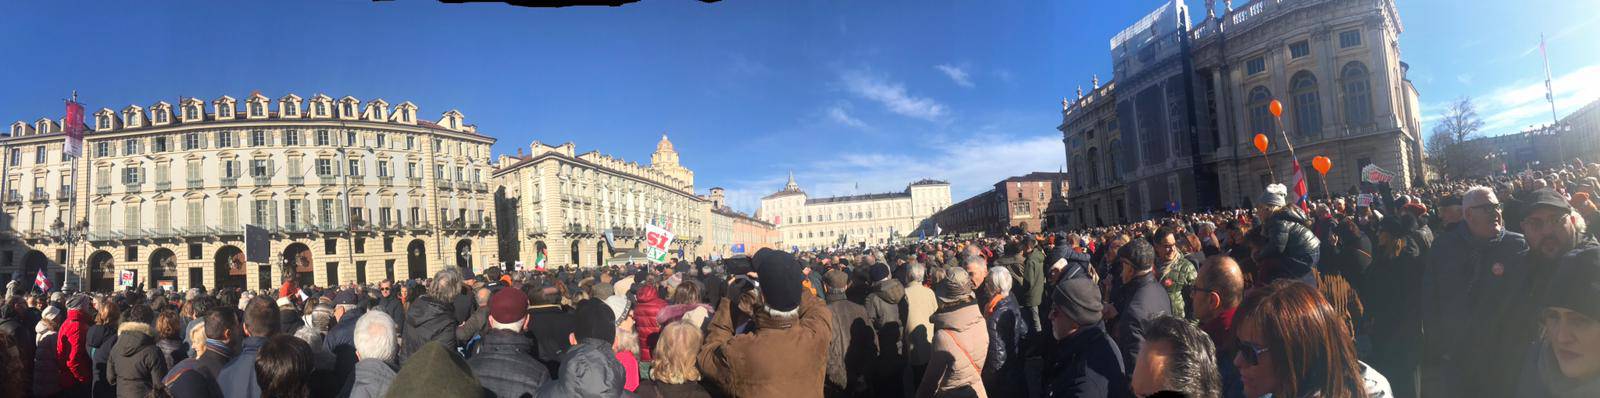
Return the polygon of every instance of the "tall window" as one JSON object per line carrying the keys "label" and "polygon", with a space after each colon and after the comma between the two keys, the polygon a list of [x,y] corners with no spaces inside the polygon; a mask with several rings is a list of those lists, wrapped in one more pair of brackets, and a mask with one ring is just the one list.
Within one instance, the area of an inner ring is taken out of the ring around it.
{"label": "tall window", "polygon": [[334,174],[331,163],[331,159],[316,159],[315,163],[316,169],[316,174],[319,176],[333,176]]}
{"label": "tall window", "polygon": [[1271,92],[1265,86],[1258,86],[1251,90],[1249,96],[1248,107],[1250,118],[1250,125],[1251,131],[1246,132],[1246,142],[1256,134],[1267,134],[1270,136],[1275,131],[1273,117],[1269,109],[1272,98]]}
{"label": "tall window", "polygon": [[1295,119],[1296,131],[1299,135],[1308,136],[1320,134],[1322,125],[1319,97],[1316,78],[1311,72],[1302,71],[1294,76],[1291,84],[1293,99],[1293,110]]}
{"label": "tall window", "polygon": [[351,159],[353,160],[349,160],[349,165],[348,174],[352,176],[358,176],[362,175],[360,168],[360,160]]}
{"label": "tall window", "polygon": [[[379,133],[375,135],[376,146],[379,148],[386,148],[386,134]],[[378,112],[375,108],[374,112]]]}
{"label": "tall window", "polygon": [[410,150],[414,149],[415,143],[415,137],[411,136],[405,136],[405,149]]}
{"label": "tall window", "polygon": [[[22,156],[22,152],[20,148],[12,148],[10,151],[9,160],[9,164],[13,166],[20,166],[20,160]],[[100,156],[105,156],[103,155],[97,155]]]}
{"label": "tall window", "polygon": [[253,147],[261,147],[267,145],[267,133],[264,131],[257,130],[251,132],[251,140],[250,145]]}
{"label": "tall window", "polygon": [[200,142],[201,142],[199,133],[188,133],[184,135],[183,150],[192,150],[200,148]]}
{"label": "tall window", "polygon": [[47,151],[45,146],[41,145],[36,147],[35,154],[35,164],[44,164],[47,159]]}
{"label": "tall window", "polygon": [[270,171],[269,160],[265,159],[251,159],[251,173],[252,177],[266,177],[270,175]]}
{"label": "tall window", "polygon": [[377,163],[377,173],[379,177],[390,177],[389,168],[389,162],[385,160],[378,160]]}
{"label": "tall window", "polygon": [[265,103],[255,102],[250,105],[250,115],[253,117],[260,117],[265,116]]}
{"label": "tall window", "polygon": [[303,206],[303,200],[299,199],[289,199],[287,202],[287,223],[297,223],[302,220]]}
{"label": "tall window", "polygon": [[270,218],[271,213],[270,208],[270,202],[267,200],[252,200],[252,224],[259,225],[270,225]]}
{"label": "tall window", "polygon": [[335,201],[332,199],[320,199],[319,204],[319,222],[326,224],[330,224],[334,222],[334,209]]}
{"label": "tall window", "polygon": [[[106,157],[111,155],[110,143],[106,142],[96,142],[95,155],[97,157]],[[20,155],[20,150],[16,149],[12,149],[14,150],[13,163]]]}
{"label": "tall window", "polygon": [[301,142],[299,132],[296,130],[286,130],[284,133],[284,145],[289,146],[297,146],[301,145]]}
{"label": "tall window", "polygon": [[1348,31],[1340,32],[1339,37],[1339,42],[1340,48],[1348,48],[1358,46],[1361,44],[1361,36],[1359,30],[1350,30]]}
{"label": "tall window", "polygon": [[197,199],[192,199],[187,204],[187,209],[188,221],[187,225],[194,227],[204,226],[206,224],[206,220],[204,219],[203,202]]}
{"label": "tall window", "polygon": [[133,138],[129,138],[124,140],[123,151],[123,156],[134,155],[139,153],[139,145],[138,139]]}
{"label": "tall window", "polygon": [[316,139],[315,144],[318,146],[327,146],[331,144],[331,140],[330,133],[326,130],[316,130]]}
{"label": "tall window", "polygon": [[218,144],[217,146],[220,148],[228,148],[234,146],[234,136],[232,132],[228,131],[220,131],[216,133],[216,137]]}
{"label": "tall window", "polygon": [[128,167],[123,169],[124,173],[123,174],[122,183],[129,185],[134,185],[142,182],[141,176],[142,172],[142,168],[136,167]]}
{"label": "tall window", "polygon": [[1352,62],[1343,67],[1341,74],[1341,83],[1343,94],[1344,111],[1346,123],[1352,125],[1360,125],[1372,122],[1372,109],[1369,79],[1367,69],[1360,62]]}
{"label": "tall window", "polygon": [[1265,71],[1264,57],[1256,57],[1248,60],[1246,63],[1246,67],[1247,75],[1254,75]]}
{"label": "tall window", "polygon": [[1310,50],[1308,41],[1303,40],[1289,45],[1291,58],[1296,59],[1310,55]]}
{"label": "tall window", "polygon": [[352,131],[346,131],[346,146],[356,146],[357,142],[357,136],[356,132]]}
{"label": "tall window", "polygon": [[413,162],[407,162],[407,178],[421,178],[417,173],[417,163]]}
{"label": "tall window", "polygon": [[152,138],[153,150],[151,151],[157,153],[169,151],[168,137],[162,136]]}
{"label": "tall window", "polygon": [[1101,183],[1099,171],[1099,148],[1091,148],[1088,153],[1088,173],[1087,186],[1092,187],[1097,186]]}

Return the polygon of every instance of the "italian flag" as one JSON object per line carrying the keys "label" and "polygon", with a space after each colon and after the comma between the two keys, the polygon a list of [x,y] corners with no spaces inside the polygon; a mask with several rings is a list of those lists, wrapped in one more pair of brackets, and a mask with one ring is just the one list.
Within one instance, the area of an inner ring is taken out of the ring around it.
{"label": "italian flag", "polygon": [[545,251],[541,250],[536,253],[535,265],[536,269],[544,269],[546,262],[546,256]]}

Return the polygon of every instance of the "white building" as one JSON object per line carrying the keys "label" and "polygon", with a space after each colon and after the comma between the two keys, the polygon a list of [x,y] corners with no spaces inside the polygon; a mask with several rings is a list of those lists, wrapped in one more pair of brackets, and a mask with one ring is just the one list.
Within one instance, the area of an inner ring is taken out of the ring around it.
{"label": "white building", "polygon": [[931,225],[922,225],[930,216],[950,205],[951,197],[948,182],[927,179],[915,182],[901,192],[818,198],[811,198],[799,188],[792,175],[782,190],[762,198],[757,217],[778,226],[780,239],[787,248],[812,249],[864,244],[874,245],[888,243],[903,237],[916,237],[918,228],[928,227],[927,236],[935,235]]}

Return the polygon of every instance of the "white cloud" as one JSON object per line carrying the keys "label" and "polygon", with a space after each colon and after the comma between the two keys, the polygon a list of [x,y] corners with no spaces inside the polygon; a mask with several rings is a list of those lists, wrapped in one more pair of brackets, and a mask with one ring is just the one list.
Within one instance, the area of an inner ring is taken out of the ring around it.
{"label": "white cloud", "polygon": [[959,86],[971,88],[975,86],[971,80],[968,72],[963,68],[946,64],[941,64],[934,67],[943,73]]}
{"label": "white cloud", "polygon": [[[1530,125],[1549,124],[1550,106],[1545,97],[1545,82],[1541,79],[1525,79],[1518,82],[1500,87],[1474,99],[1484,123],[1483,134],[1496,135],[1518,131]],[[1582,106],[1600,98],[1600,63],[1576,69],[1554,78],[1552,83],[1558,115],[1564,116]]]}
{"label": "white cloud", "polygon": [[867,124],[860,120],[848,114],[847,110],[843,106],[837,105],[831,107],[827,110],[827,114],[830,120],[848,126],[860,129],[864,129],[868,128]]}
{"label": "white cloud", "polygon": [[842,79],[847,90],[863,98],[879,102],[892,112],[906,116],[933,121],[941,120],[947,114],[947,108],[942,104],[932,99],[911,96],[907,91],[904,85],[896,82],[890,82],[878,76],[873,76],[861,71],[851,71],[843,74]]}
{"label": "white cloud", "polygon": [[1467,85],[1472,84],[1473,79],[1473,75],[1466,73],[1461,73],[1456,76],[1456,80],[1462,84]]}
{"label": "white cloud", "polygon": [[[1064,151],[1059,135],[1021,136],[993,134],[978,134],[954,141],[931,139],[911,151],[914,155],[868,151],[845,152],[819,160],[794,166],[794,176],[810,197],[821,197],[903,191],[909,183],[926,178],[945,180],[951,183],[952,201],[959,201],[992,188],[994,183],[1005,178],[1037,171],[1058,171],[1064,162]],[[743,211],[752,212],[759,208],[759,198],[780,190],[787,179],[787,170],[779,174],[762,176],[727,189],[730,205]]]}

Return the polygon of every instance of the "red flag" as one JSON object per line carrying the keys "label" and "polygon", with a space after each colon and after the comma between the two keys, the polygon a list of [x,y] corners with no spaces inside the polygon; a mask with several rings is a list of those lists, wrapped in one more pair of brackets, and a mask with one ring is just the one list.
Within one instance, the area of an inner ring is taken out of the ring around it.
{"label": "red flag", "polygon": [[36,286],[40,288],[43,292],[49,292],[52,287],[51,282],[42,269],[37,272],[35,282]]}
{"label": "red flag", "polygon": [[1306,203],[1307,197],[1307,187],[1304,174],[1298,162],[1293,163],[1293,179],[1295,180],[1293,191],[1296,196],[1296,201],[1302,210],[1309,213],[1309,209]]}
{"label": "red flag", "polygon": [[66,105],[66,114],[63,122],[67,139],[64,145],[63,151],[65,155],[73,157],[81,156],[82,141],[84,134],[85,126],[83,122],[83,106],[75,101],[69,100]]}

